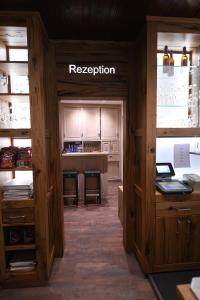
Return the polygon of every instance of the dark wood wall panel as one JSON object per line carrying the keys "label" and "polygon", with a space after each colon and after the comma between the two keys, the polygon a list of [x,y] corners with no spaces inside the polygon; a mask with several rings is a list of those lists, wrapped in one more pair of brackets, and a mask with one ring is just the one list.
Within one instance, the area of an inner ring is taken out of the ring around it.
{"label": "dark wood wall panel", "polygon": [[76,82],[78,81],[72,82],[65,81],[63,82],[59,81],[57,88],[59,92],[58,91],[58,96],[63,96],[70,97],[68,96],[78,97],[82,96],[87,97],[92,97],[90,96],[99,97],[126,97],[127,95],[127,87],[128,87],[127,83],[123,84],[114,82],[103,82],[99,81],[87,82]]}
{"label": "dark wood wall panel", "polygon": [[[45,113],[46,123],[46,139],[48,159],[47,158],[48,176],[48,189],[47,194],[49,213],[49,247],[50,251],[49,256],[49,267],[51,266],[53,254],[54,250],[56,256],[62,256],[63,252],[63,241],[64,237],[63,230],[63,224],[62,201],[61,181],[60,162],[60,155],[58,150],[59,140],[59,118],[51,116],[58,116],[58,107],[56,94],[55,67],[55,54],[53,45],[47,42],[45,52],[45,61],[44,59],[45,67],[45,81],[46,103],[45,107],[46,115]],[[49,269],[50,274],[50,268]]]}
{"label": "dark wood wall panel", "polygon": [[[128,83],[129,79],[128,72],[129,57],[128,55],[130,43],[110,42],[77,41],[71,42],[73,41],[65,42],[55,42],[56,56],[56,69],[57,91],[58,96],[76,96],[95,96],[99,97],[103,96],[112,97],[127,97],[128,93]],[[94,67],[98,66],[111,67],[115,67],[116,73],[111,75],[97,74],[94,76],[91,74],[69,74],[69,64],[75,64],[79,66],[89,66]]]}

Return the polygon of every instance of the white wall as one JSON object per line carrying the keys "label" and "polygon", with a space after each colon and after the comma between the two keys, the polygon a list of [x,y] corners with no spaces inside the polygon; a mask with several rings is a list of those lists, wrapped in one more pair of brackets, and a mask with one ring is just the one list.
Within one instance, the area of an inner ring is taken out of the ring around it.
{"label": "white wall", "polygon": [[[156,143],[156,162],[171,162],[174,167],[174,144],[190,144],[190,151],[192,152],[196,150],[200,150],[200,138],[192,137],[194,138],[157,138]],[[183,175],[181,174],[190,173],[196,173],[200,176],[200,155],[196,155],[190,154],[190,163],[191,167],[189,168],[175,168],[175,173],[177,178],[181,177]]]}

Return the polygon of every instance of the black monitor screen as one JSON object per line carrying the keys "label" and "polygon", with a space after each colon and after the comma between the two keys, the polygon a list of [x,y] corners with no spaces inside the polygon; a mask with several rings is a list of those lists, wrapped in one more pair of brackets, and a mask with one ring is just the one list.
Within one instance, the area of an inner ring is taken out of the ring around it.
{"label": "black monitor screen", "polygon": [[175,175],[175,173],[173,167],[171,163],[156,163],[156,176],[159,177],[170,177]]}
{"label": "black monitor screen", "polygon": [[171,181],[157,181],[156,183],[156,187],[158,191],[164,194],[182,193],[191,193],[193,189],[189,186],[185,184],[184,183],[177,180],[173,180]]}

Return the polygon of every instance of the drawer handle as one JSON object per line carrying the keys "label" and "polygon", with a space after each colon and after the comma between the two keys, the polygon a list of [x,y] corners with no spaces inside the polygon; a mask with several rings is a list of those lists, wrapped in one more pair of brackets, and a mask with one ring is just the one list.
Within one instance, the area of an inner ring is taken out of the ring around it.
{"label": "drawer handle", "polygon": [[170,207],[169,210],[176,210],[178,212],[186,211],[190,211],[193,209],[191,208],[180,208],[174,207]]}
{"label": "drawer handle", "polygon": [[14,219],[23,218],[24,220],[25,216],[23,215],[21,216],[9,216],[8,219]]}

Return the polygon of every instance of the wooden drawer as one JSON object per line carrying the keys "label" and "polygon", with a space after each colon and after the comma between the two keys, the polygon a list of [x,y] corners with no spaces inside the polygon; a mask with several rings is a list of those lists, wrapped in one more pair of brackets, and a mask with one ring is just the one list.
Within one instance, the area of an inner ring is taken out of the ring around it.
{"label": "wooden drawer", "polygon": [[109,154],[108,157],[108,161],[120,161],[120,155],[116,154]]}
{"label": "wooden drawer", "polygon": [[34,209],[29,207],[25,208],[15,209],[3,209],[2,212],[2,220],[3,224],[11,224],[28,223],[34,223]]}
{"label": "wooden drawer", "polygon": [[194,201],[198,201],[200,204],[200,191],[198,191],[194,190],[191,194],[171,194],[173,195],[162,194],[157,191],[156,192],[156,202],[177,202],[175,203],[179,202]]}
{"label": "wooden drawer", "polygon": [[166,216],[191,215],[200,214],[200,202],[195,201],[179,202],[173,202],[165,201],[167,202],[157,203],[156,204],[156,215],[159,216]]}

